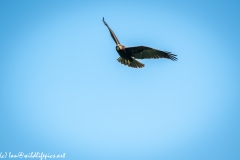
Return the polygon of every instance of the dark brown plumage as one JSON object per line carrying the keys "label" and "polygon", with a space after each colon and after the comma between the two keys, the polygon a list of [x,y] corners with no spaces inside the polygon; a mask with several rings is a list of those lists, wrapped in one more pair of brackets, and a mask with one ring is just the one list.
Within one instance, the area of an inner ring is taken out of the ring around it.
{"label": "dark brown plumage", "polygon": [[111,36],[116,44],[116,49],[118,53],[120,56],[117,60],[122,64],[127,65],[130,67],[136,68],[140,68],[144,67],[144,64],[141,63],[136,60],[137,59],[150,59],[155,58],[153,59],[163,58],[172,59],[170,60],[176,61],[177,59],[177,55],[173,54],[170,52],[163,51],[148,47],[144,46],[126,47],[122,45],[121,45],[119,41],[114,33],[105,21],[103,17],[103,22],[108,28],[111,35]]}

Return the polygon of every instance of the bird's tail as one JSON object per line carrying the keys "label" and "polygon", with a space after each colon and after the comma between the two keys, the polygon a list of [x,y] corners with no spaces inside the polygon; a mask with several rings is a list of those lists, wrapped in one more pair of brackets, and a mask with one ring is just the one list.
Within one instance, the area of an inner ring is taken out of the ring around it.
{"label": "bird's tail", "polygon": [[145,65],[139,62],[133,58],[132,61],[125,59],[121,57],[120,57],[117,59],[119,63],[120,62],[122,64],[130,66],[128,67],[139,68],[143,68],[144,66]]}

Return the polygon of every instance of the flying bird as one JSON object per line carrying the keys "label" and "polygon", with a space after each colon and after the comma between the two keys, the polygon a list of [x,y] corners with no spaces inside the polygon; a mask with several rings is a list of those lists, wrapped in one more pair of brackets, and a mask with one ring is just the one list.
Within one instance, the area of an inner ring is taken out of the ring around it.
{"label": "flying bird", "polygon": [[103,22],[107,27],[108,28],[111,35],[111,36],[116,44],[116,49],[118,53],[121,56],[116,60],[122,64],[126,65],[130,67],[137,68],[143,68],[144,66],[145,65],[136,60],[137,59],[150,59],[155,58],[153,59],[163,58],[172,59],[170,60],[176,61],[177,59],[176,55],[170,53],[172,52],[168,52],[159,50],[145,46],[126,47],[123,45],[121,45],[118,39],[112,30],[105,21],[103,16]]}

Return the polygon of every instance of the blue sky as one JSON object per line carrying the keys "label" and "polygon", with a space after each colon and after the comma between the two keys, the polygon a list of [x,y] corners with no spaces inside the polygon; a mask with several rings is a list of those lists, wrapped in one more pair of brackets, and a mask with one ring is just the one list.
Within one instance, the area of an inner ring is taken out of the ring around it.
{"label": "blue sky", "polygon": [[[66,153],[66,159],[81,159],[86,160],[105,159],[172,160],[179,159],[190,160],[215,159],[222,160],[229,159],[236,160],[240,158],[239,152],[240,144],[240,108],[240,91],[239,52],[240,30],[239,12],[240,2],[236,1],[161,1],[72,1],[53,0],[49,1],[10,1],[2,0],[0,4],[0,97],[1,113],[0,120],[1,132],[0,152],[24,153],[39,152],[54,154]],[[115,45],[106,27],[102,22],[103,16],[122,44],[126,46],[132,46],[143,45],[171,52],[178,55],[179,60],[175,62],[166,59],[152,60],[140,60],[146,66],[142,69],[133,69],[120,64],[116,60],[119,56],[115,50]]]}

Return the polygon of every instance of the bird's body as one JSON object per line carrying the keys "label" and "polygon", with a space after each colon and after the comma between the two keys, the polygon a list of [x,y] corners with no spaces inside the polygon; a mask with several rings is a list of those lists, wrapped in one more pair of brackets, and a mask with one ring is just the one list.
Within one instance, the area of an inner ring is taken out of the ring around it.
{"label": "bird's body", "polygon": [[155,58],[153,59],[160,58],[167,58],[175,61],[177,60],[176,55],[172,54],[169,52],[162,51],[158,50],[148,47],[144,46],[128,47],[122,46],[114,33],[108,25],[104,20],[104,17],[103,20],[104,23],[108,28],[112,37],[116,44],[116,50],[120,56],[117,60],[121,63],[130,67],[136,68],[140,68],[144,67],[144,64],[141,63],[136,60],[137,59],[144,59]]}
{"label": "bird's body", "polygon": [[126,59],[130,59],[132,57],[128,54],[127,53],[125,49],[125,46],[119,44],[119,45],[116,46],[116,50],[121,57]]}

